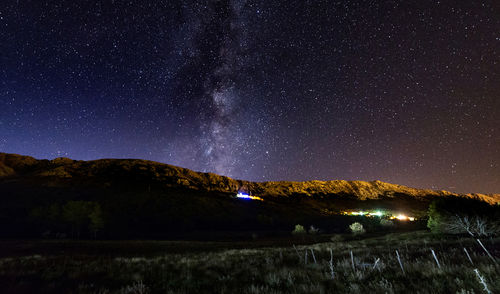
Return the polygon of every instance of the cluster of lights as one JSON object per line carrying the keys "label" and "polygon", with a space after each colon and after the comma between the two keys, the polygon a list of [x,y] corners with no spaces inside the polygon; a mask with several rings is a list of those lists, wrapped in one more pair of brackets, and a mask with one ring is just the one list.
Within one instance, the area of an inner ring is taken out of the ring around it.
{"label": "cluster of lights", "polygon": [[383,216],[383,212],[379,211],[372,212],[358,211],[351,211],[349,212],[343,212],[344,215],[364,216],[375,217],[379,217]]}
{"label": "cluster of lights", "polygon": [[396,216],[391,216],[391,219],[396,219],[404,221],[408,220],[410,221],[414,221],[415,219],[414,217],[410,217],[405,215],[400,214]]}
{"label": "cluster of lights", "polygon": [[[345,215],[360,216],[377,217],[381,217],[385,215],[382,211],[374,211],[370,212],[362,211],[345,211],[341,213]],[[388,217],[391,219],[396,219],[402,221],[414,221],[417,219],[414,217],[407,216],[403,214],[398,214],[400,215],[392,215]]]}
{"label": "cluster of lights", "polygon": [[255,196],[253,196],[239,192],[236,196],[237,198],[244,199],[254,200],[263,201],[263,199],[259,197]]}
{"label": "cluster of lights", "polygon": [[366,214],[366,212],[361,211],[357,212],[350,212],[346,214],[353,215],[361,215],[361,216]]}

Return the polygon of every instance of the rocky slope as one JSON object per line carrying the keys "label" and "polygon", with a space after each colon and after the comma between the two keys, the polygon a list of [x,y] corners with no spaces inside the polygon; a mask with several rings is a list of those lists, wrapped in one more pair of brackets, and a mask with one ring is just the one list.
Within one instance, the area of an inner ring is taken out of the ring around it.
{"label": "rocky slope", "polygon": [[53,187],[83,184],[87,186],[104,187],[109,186],[114,181],[122,179],[127,181],[134,180],[172,188],[180,188],[196,191],[234,194],[242,190],[264,198],[271,199],[286,197],[301,196],[312,198],[328,195],[341,195],[354,197],[360,200],[387,198],[406,196],[421,200],[442,196],[458,196],[476,198],[493,204],[500,202],[500,194],[474,194],[460,195],[445,191],[438,191],[419,189],[377,181],[368,182],[362,181],[346,181],[342,180],[324,181],[289,182],[285,181],[275,182],[252,182],[234,179],[210,173],[195,172],[188,169],[151,161],[132,159],[105,159],[89,161],[78,161],[65,158],[57,158],[53,160],[38,160],[32,157],[14,154],[0,153],[0,183],[22,181],[33,183],[47,187]]}

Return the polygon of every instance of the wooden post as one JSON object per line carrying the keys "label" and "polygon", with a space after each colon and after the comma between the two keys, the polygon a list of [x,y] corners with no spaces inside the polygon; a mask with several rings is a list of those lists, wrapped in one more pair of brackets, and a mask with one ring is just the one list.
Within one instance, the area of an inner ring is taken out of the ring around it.
{"label": "wooden post", "polygon": [[405,273],[401,260],[397,249],[396,252],[397,258],[403,273],[404,276],[405,274]]}
{"label": "wooden post", "polygon": [[466,248],[465,247],[463,248],[471,264],[474,265],[474,264]]}
{"label": "wooden post", "polygon": [[334,280],[334,274],[333,259],[333,254],[332,249],[330,249],[330,253],[331,257],[329,263],[330,271],[331,275],[331,279]]}
{"label": "wooden post", "polygon": [[495,264],[497,264],[496,260],[495,259],[489,252],[482,243],[479,239],[476,239],[479,244],[480,244],[484,251],[485,251]]}
{"label": "wooden post", "polygon": [[295,245],[293,243],[293,248],[294,248],[297,255],[299,259],[299,261],[300,263],[302,259]]}
{"label": "wooden post", "polygon": [[311,249],[311,253],[315,264],[317,263],[314,252],[314,251],[311,247],[310,251]]}
{"label": "wooden post", "polygon": [[440,264],[435,253],[433,249],[431,249],[432,254],[438,266],[438,268],[442,268],[440,266]]}

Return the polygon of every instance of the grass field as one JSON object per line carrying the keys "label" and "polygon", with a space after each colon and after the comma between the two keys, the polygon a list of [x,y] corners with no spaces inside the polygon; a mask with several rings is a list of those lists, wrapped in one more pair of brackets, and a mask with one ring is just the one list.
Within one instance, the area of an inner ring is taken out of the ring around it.
{"label": "grass field", "polygon": [[424,231],[360,237],[347,235],[323,236],[317,240],[294,238],[275,240],[259,240],[244,242],[136,241],[0,241],[0,293],[500,293],[500,268],[494,259],[500,256],[500,238],[481,240],[493,258],[472,238],[448,236],[436,236]]}

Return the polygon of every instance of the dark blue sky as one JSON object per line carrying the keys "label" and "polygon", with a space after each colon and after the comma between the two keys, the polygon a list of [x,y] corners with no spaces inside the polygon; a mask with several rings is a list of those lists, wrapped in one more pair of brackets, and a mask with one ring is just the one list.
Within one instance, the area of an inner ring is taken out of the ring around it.
{"label": "dark blue sky", "polygon": [[21,1],[3,0],[0,6],[0,151],[34,156],[40,158],[70,157],[75,159],[120,158],[143,158],[249,180],[308,180],[313,179],[380,180],[417,187],[467,192],[500,193],[500,6],[496,0],[473,4],[468,1],[245,1],[241,0],[201,1]]}

